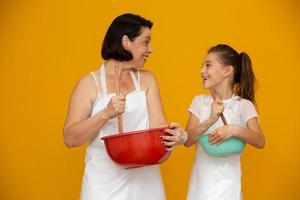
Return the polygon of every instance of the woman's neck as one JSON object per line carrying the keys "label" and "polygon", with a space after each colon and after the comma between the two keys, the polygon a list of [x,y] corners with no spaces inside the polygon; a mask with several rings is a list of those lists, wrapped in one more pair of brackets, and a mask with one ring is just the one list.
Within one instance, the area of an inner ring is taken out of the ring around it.
{"label": "woman's neck", "polygon": [[131,64],[130,66],[130,63],[125,61],[124,62],[113,60],[108,60],[104,62],[106,73],[106,74],[110,75],[114,75],[115,73],[116,72],[120,74],[126,72],[124,73],[131,71],[129,70],[133,68]]}

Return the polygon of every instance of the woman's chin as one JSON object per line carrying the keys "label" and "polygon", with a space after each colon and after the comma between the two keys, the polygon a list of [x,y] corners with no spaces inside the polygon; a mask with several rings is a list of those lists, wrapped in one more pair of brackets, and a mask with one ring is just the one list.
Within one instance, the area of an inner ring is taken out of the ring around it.
{"label": "woman's chin", "polygon": [[143,68],[145,63],[146,62],[137,62],[139,63],[135,63],[131,66],[134,68]]}
{"label": "woman's chin", "polygon": [[205,84],[203,84],[203,88],[206,89],[211,89],[211,87],[209,85]]}
{"label": "woman's chin", "polygon": [[136,64],[136,68],[143,68],[145,63],[144,61],[144,63],[139,63],[137,66]]}

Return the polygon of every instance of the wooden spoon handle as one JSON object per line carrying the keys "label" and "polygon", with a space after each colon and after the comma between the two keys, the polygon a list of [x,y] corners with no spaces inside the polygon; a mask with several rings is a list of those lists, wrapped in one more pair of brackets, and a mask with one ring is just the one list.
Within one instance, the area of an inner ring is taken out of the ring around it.
{"label": "wooden spoon handle", "polygon": [[[220,115],[222,121],[224,125],[227,125],[228,124],[224,116],[223,111]],[[213,92],[211,93],[214,100],[216,99],[216,95],[215,91],[211,91]]]}
{"label": "wooden spoon handle", "polygon": [[[117,70],[117,66],[115,66],[114,69],[115,78],[116,86],[116,95],[119,95],[120,93],[119,83],[120,77],[120,70]],[[120,113],[119,112],[117,116],[118,124],[118,131],[120,134],[123,133],[123,127],[122,114]]]}
{"label": "wooden spoon handle", "polygon": [[220,115],[221,118],[224,125],[227,125],[227,122],[224,116],[223,111]]}

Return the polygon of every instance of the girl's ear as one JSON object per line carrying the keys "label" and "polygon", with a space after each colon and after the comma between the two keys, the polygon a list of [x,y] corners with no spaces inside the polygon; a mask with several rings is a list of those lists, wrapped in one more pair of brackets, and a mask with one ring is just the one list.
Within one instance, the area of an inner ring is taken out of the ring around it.
{"label": "girl's ear", "polygon": [[232,73],[233,75],[233,66],[231,65],[230,65],[226,66],[224,77],[225,76],[226,77],[231,76]]}
{"label": "girl's ear", "polygon": [[125,50],[128,50],[130,45],[130,40],[127,35],[123,35],[122,40],[122,45]]}

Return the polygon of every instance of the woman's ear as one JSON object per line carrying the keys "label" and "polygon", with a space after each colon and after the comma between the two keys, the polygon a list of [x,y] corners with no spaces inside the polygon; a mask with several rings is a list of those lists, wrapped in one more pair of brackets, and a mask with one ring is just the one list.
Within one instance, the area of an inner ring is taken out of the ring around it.
{"label": "woman's ear", "polygon": [[125,50],[128,50],[129,49],[130,41],[130,40],[127,35],[123,35],[122,40],[122,45]]}
{"label": "woman's ear", "polygon": [[224,73],[225,77],[227,77],[231,75],[232,73],[233,75],[233,66],[232,65],[228,65],[227,67],[226,65],[225,74]]}

